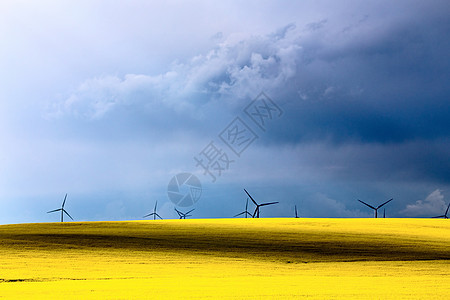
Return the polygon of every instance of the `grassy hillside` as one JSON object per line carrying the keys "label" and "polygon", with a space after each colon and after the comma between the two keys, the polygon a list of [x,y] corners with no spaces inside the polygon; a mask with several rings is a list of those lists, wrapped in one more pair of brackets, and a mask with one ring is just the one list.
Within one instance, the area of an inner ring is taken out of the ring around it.
{"label": "grassy hillside", "polygon": [[0,226],[0,297],[60,297],[63,293],[65,298],[152,298],[156,295],[167,298],[180,297],[212,298],[220,297],[288,297],[301,296],[317,298],[355,297],[362,298],[446,298],[450,293],[450,224],[449,220],[382,219],[222,219],[218,220],[178,220],[114,222],[24,224]]}

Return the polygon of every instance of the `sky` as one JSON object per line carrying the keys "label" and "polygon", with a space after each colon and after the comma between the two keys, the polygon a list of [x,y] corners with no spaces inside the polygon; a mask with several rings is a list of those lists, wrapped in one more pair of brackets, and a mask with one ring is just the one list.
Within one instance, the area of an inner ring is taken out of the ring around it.
{"label": "sky", "polygon": [[280,201],[276,205],[261,207],[261,217],[293,217],[295,204],[300,217],[373,217],[373,211],[360,203],[358,199],[375,206],[393,198],[385,207],[386,217],[429,217],[443,214],[450,200],[450,37],[450,6],[444,1],[150,1],[7,1],[0,2],[0,224],[59,221],[59,215],[46,212],[60,207],[67,192],[65,208],[76,221],[139,220],[152,211],[157,200],[157,212],[164,218],[178,218],[175,208],[185,212],[192,209],[194,218],[229,218],[245,209],[246,198],[244,187],[258,203]]}

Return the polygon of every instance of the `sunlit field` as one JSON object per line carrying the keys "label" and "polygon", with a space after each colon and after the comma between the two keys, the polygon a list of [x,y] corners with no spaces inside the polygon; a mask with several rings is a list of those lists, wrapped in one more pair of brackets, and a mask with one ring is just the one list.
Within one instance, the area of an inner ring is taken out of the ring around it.
{"label": "sunlit field", "polygon": [[175,220],[119,222],[57,223],[9,225],[0,226],[0,298],[26,298],[95,299],[166,298],[212,298],[225,297],[252,298],[271,297],[279,298],[304,297],[321,299],[334,298],[369,298],[373,299],[432,298],[448,299],[450,292],[450,220],[424,219],[293,219],[251,219]]}

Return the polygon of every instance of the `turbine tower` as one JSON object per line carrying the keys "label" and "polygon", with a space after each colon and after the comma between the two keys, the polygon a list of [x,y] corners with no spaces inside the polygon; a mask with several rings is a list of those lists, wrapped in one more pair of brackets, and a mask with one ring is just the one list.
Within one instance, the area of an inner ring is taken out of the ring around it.
{"label": "turbine tower", "polygon": [[174,208],[175,210],[178,214],[181,220],[182,219],[186,219],[186,217],[190,217],[191,215],[188,214],[195,210],[195,208],[185,213],[184,213],[180,211],[175,208]]}
{"label": "turbine tower", "polygon": [[157,216],[158,217],[162,220],[162,217],[156,212],[157,208],[157,200],[155,204],[154,210],[153,212],[144,216],[143,218],[145,218],[153,215],[154,219],[155,221]]}
{"label": "turbine tower", "polygon": [[245,214],[245,218],[247,218],[247,215],[253,216],[252,215],[247,209],[248,209],[248,197],[247,199],[245,209],[246,210],[232,217],[236,217],[239,216],[243,214]]}
{"label": "turbine tower", "polygon": [[297,211],[297,207],[295,204],[295,218],[299,218],[298,215]]}
{"label": "turbine tower", "polygon": [[249,196],[252,201],[256,206],[255,210],[252,216],[254,218],[259,218],[260,212],[260,207],[265,206],[266,206],[279,203],[280,202],[273,202],[258,204],[246,190],[247,189],[244,189],[245,193]]}
{"label": "turbine tower", "polygon": [[380,208],[389,202],[393,200],[393,198],[391,198],[391,199],[385,202],[377,207],[376,208],[358,199],[358,201],[371,208],[374,210],[374,217],[377,218],[377,213],[379,208]]}
{"label": "turbine tower", "polygon": [[64,213],[68,215],[73,221],[73,219],[69,214],[64,208],[65,202],[66,202],[67,194],[66,192],[66,194],[63,201],[62,206],[61,208],[50,211],[46,212],[48,213],[51,213],[59,211],[61,211],[61,222],[63,222],[63,217]]}
{"label": "turbine tower", "polygon": [[447,219],[449,218],[447,214],[449,210],[450,206],[450,202],[449,204],[444,215],[432,217],[435,218],[442,218]]}

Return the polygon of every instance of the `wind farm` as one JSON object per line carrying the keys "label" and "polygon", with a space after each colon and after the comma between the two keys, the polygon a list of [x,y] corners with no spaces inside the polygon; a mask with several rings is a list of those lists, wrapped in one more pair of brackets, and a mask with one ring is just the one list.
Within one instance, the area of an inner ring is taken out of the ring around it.
{"label": "wind farm", "polygon": [[[392,198],[376,206],[357,200],[374,211],[374,218],[335,219],[299,217],[297,204],[294,204],[294,215],[283,218],[267,217],[274,204],[283,205],[283,201],[258,202],[244,187],[246,198],[244,210],[230,218],[190,219],[195,208],[185,211],[173,206],[178,218],[162,217],[158,211],[158,201],[154,202],[153,210],[142,217],[153,219],[140,221],[64,222],[64,215],[75,221],[66,210],[67,192],[60,207],[46,213],[61,212],[60,222],[5,225],[0,225],[0,262],[2,266],[0,278],[0,297],[13,298],[19,295],[24,298],[42,299],[57,298],[63,293],[66,299],[140,298],[142,294],[159,295],[172,299],[249,298],[301,298],[324,299],[374,298],[407,299],[440,298],[450,293],[450,287],[446,283],[450,277],[450,223],[443,219],[448,219],[449,203],[444,214],[425,219],[386,219],[386,206]],[[378,219],[378,211],[383,208],[382,219]],[[377,286],[376,291],[367,287]]]}
{"label": "wind farm", "polygon": [[[18,295],[25,298],[55,298],[64,293],[66,299],[138,298],[143,294],[160,295],[172,299],[199,298],[293,298],[306,297],[314,299],[343,298],[439,298],[450,293],[448,284],[450,259],[450,224],[446,220],[450,205],[446,207],[445,214],[426,219],[386,219],[385,207],[393,198],[376,206],[357,200],[375,211],[373,218],[337,219],[299,218],[297,204],[294,204],[294,216],[286,218],[264,218],[260,211],[264,206],[264,211],[283,201],[257,202],[245,188],[246,195],[245,210],[227,219],[190,219],[195,208],[185,211],[173,207],[179,219],[163,218],[158,211],[158,200],[154,203],[153,211],[143,216],[154,220],[95,222],[64,222],[64,214],[73,219],[65,209],[67,193],[60,207],[47,213],[61,212],[61,222],[7,225],[0,226],[0,264],[2,268],[0,279],[0,295],[8,298]],[[379,208],[383,208],[383,219],[378,218]],[[375,291],[367,288],[374,285],[378,286]]]}

